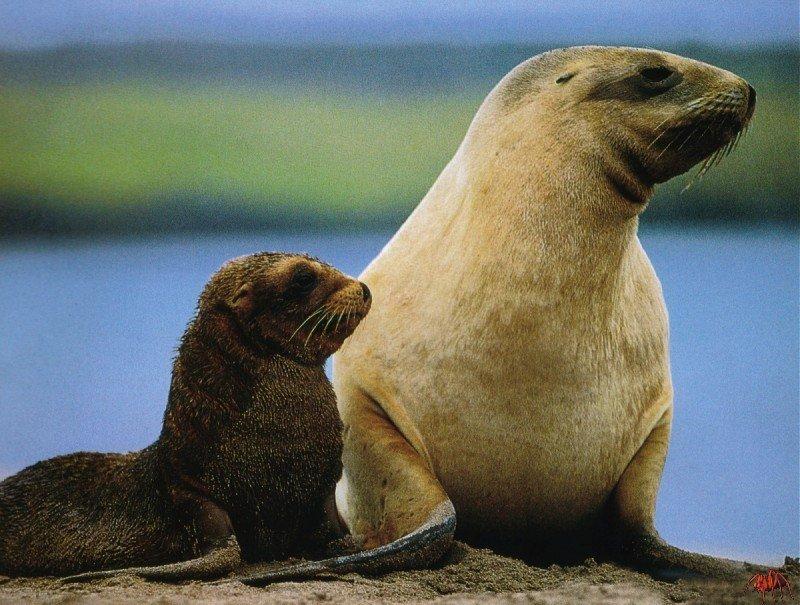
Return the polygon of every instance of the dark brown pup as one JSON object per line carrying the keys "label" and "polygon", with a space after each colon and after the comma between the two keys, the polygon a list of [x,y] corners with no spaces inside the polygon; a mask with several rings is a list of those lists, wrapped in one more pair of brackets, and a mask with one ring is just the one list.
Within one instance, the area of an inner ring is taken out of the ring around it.
{"label": "dark brown pup", "polygon": [[339,348],[370,309],[371,295],[366,286],[316,259],[299,255],[260,253],[229,261],[210,280],[199,299],[197,314],[186,329],[176,357],[162,433],[155,443],[141,451],[125,454],[75,453],[37,463],[0,483],[0,573],[14,575],[60,575],[111,569],[75,577],[85,579],[132,572],[149,579],[170,580],[214,577],[229,571],[245,560],[274,559],[321,550],[338,533],[331,507],[334,487],[341,473],[342,427],[333,390],[323,370],[324,360]]}

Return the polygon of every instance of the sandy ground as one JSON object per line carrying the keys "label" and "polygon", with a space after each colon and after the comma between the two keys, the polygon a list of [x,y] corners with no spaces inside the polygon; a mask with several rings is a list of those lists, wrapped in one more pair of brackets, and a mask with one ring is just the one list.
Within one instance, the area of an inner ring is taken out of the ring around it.
{"label": "sandy ground", "polygon": [[[633,604],[690,603],[750,604],[759,602],[758,594],[744,588],[748,578],[727,582],[678,581],[673,583],[659,582],[645,575],[610,564],[598,564],[590,559],[580,566],[543,568],[530,566],[521,561],[457,543],[443,565],[437,569],[393,573],[378,577],[364,577],[354,574],[324,580],[277,584],[264,588],[251,588],[231,579],[214,582],[192,582],[179,585],[151,583],[130,576],[84,584],[61,585],[57,579],[0,579],[0,603],[155,603],[163,605],[185,603],[340,603],[351,604],[374,603],[487,603],[491,604],[512,603],[554,604],[575,603]],[[783,602],[797,602],[797,587],[794,597]],[[790,582],[795,585],[795,575],[790,575]]]}

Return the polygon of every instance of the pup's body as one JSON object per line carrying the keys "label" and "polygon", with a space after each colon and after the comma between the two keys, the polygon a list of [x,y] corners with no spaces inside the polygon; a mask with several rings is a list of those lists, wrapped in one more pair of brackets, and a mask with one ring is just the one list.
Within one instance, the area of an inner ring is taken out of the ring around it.
{"label": "pup's body", "polygon": [[201,296],[197,315],[186,330],[173,369],[173,378],[161,436],[151,447],[131,454],[78,453],[40,462],[0,483],[0,573],[19,575],[64,574],[138,566],[127,570],[152,579],[182,579],[214,576],[232,569],[241,559],[262,560],[321,549],[335,534],[330,507],[333,489],[341,471],[341,427],[333,391],[321,365],[369,310],[369,291],[358,282],[311,258],[279,254],[259,254],[230,261],[212,278]]}
{"label": "pup's body", "polygon": [[58,575],[97,569],[135,565],[156,565],[200,555],[192,548],[189,532],[184,530],[171,505],[159,472],[156,447],[152,446],[141,451],[125,454],[87,452],[64,455],[37,463],[0,483],[0,572],[13,575]]}

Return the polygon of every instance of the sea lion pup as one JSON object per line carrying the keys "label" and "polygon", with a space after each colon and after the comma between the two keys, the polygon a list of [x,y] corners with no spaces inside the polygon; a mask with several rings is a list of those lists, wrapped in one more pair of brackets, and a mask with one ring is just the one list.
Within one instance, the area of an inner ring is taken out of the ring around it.
{"label": "sea lion pup", "polygon": [[756,92],[740,77],[707,64],[656,50],[602,47],[576,47],[545,53],[522,63],[503,78],[481,105],[459,149],[415,211],[360,277],[372,290],[377,305],[358,331],[334,357],[334,386],[345,427],[344,472],[336,492],[337,509],[352,533],[377,546],[409,533],[452,500],[458,515],[459,534],[469,540],[547,560],[604,555],[656,572],[725,573],[737,565],[670,547],[659,538],[653,523],[656,498],[669,440],[673,397],[668,358],[668,324],[660,284],[637,236],[638,216],[646,207],[655,186],[703,162],[703,171],[730,148],[753,114]]}
{"label": "sea lion pup", "polygon": [[87,573],[71,579],[86,580],[131,572],[148,579],[167,580],[214,577],[233,569],[241,560],[273,559],[318,549],[334,535],[326,518],[326,505],[332,504],[333,489],[341,473],[341,426],[331,385],[324,374],[323,363],[354,330],[371,306],[369,288],[316,259],[298,255],[260,253],[229,261],[210,280],[199,299],[197,313],[185,331],[177,354],[161,435],[154,444],[138,452],[123,454],[77,453],[39,462],[0,483],[0,573],[15,575],[59,575],[111,568],[115,571]]}

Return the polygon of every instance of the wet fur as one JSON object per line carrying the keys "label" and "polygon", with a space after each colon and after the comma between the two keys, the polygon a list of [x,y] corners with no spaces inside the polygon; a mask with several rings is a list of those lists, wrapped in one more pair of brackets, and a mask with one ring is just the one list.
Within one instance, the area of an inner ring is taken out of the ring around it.
{"label": "wet fur", "polygon": [[[154,445],[130,454],[77,453],[40,462],[0,482],[0,573],[15,575],[61,575],[95,570],[158,565],[202,557],[215,550],[226,555],[195,566],[162,569],[164,578],[203,577],[231,570],[241,556],[246,560],[274,559],[302,553],[319,553],[338,531],[329,514],[333,488],[341,472],[342,429],[333,391],[321,364],[352,330],[369,307],[361,284],[313,258],[280,254],[259,254],[229,262],[212,278],[200,298],[197,315],[187,327],[176,357],[162,433]],[[337,327],[296,335],[300,322],[320,306],[339,319]],[[308,267],[318,280],[311,292],[297,291],[295,282],[298,272]]]}

